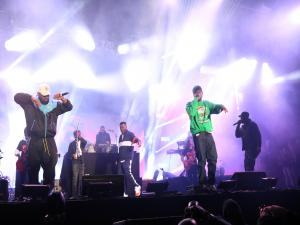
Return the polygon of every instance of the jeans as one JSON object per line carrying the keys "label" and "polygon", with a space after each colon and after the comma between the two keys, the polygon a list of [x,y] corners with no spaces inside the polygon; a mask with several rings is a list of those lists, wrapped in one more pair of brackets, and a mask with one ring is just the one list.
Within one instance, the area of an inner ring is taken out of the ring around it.
{"label": "jeans", "polygon": [[260,152],[255,149],[253,150],[245,150],[244,167],[246,172],[247,171],[254,171],[255,163],[255,161]]}
{"label": "jeans", "polygon": [[17,198],[21,196],[22,192],[22,185],[27,183],[27,178],[28,180],[27,174],[27,170],[23,170],[25,171],[16,171],[15,189],[15,198]]}
{"label": "jeans", "polygon": [[84,165],[81,159],[76,159],[78,160],[72,160],[72,197],[78,198],[82,193],[82,178],[84,174]]}
{"label": "jeans", "polygon": [[[213,137],[211,133],[203,132],[200,133],[196,135],[193,135],[193,138],[195,146],[196,154],[198,161],[199,179],[199,183],[201,184],[205,184],[206,182],[212,186],[215,182],[216,165],[217,161],[217,152],[215,144]],[[206,174],[205,165],[206,167],[206,161],[208,165],[208,178],[207,180]]]}

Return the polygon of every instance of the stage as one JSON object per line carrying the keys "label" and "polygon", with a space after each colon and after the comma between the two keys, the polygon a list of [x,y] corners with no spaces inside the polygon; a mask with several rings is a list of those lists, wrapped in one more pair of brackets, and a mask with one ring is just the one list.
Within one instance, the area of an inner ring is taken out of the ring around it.
{"label": "stage", "polygon": [[[277,204],[299,213],[300,211],[300,190],[273,190],[269,191],[245,191],[227,192],[205,193],[182,195],[169,195],[156,197],[124,198],[106,198],[98,199],[68,200],[66,203],[66,210],[67,224],[77,224],[81,223],[86,225],[91,224],[111,224],[117,221],[127,219],[131,219],[163,217],[155,220],[148,220],[148,224],[177,224],[180,220],[183,214],[185,206],[192,200],[197,200],[199,204],[212,213],[216,215],[221,215],[222,204],[226,199],[231,198],[235,200],[240,204],[246,220],[248,224],[255,224],[258,216],[258,207],[262,205]],[[1,202],[0,205],[1,224],[39,224],[45,212],[46,204],[41,202]],[[137,220],[136,222],[130,224],[147,224]],[[167,219],[164,217],[171,217]]]}

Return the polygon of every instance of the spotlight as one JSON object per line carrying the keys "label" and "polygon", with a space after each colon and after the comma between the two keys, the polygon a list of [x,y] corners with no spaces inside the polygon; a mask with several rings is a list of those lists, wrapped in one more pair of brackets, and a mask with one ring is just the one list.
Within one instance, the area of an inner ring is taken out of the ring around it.
{"label": "spotlight", "polygon": [[91,34],[87,29],[81,26],[78,26],[73,29],[73,36],[74,40],[78,45],[79,46],[84,49],[91,52],[92,51],[95,49],[95,43]]}
{"label": "spotlight", "polygon": [[289,19],[291,23],[296,25],[300,25],[300,7],[299,7],[295,9],[290,13],[289,18]]}
{"label": "spotlight", "polygon": [[5,47],[7,51],[23,52],[33,50],[39,47],[39,35],[36,31],[30,30],[26,31],[24,31],[16,35],[5,42]]}
{"label": "spotlight", "polygon": [[120,45],[119,45],[117,49],[119,54],[121,55],[125,55],[125,54],[129,53],[130,49],[130,48],[129,44],[122,44]]}
{"label": "spotlight", "polygon": [[269,86],[273,84],[275,80],[273,71],[271,69],[268,63],[263,63],[262,67],[261,76],[261,84],[265,86]]}
{"label": "spotlight", "polygon": [[146,84],[150,77],[151,72],[150,70],[150,66],[146,60],[140,59],[133,59],[126,62],[123,69],[123,74],[126,82],[131,92],[137,92],[143,88]]}

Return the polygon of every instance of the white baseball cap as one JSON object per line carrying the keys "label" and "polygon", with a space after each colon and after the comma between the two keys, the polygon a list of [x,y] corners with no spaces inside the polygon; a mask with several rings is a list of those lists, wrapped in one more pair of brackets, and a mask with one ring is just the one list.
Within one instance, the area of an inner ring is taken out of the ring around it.
{"label": "white baseball cap", "polygon": [[50,94],[50,89],[49,85],[44,83],[45,84],[41,84],[38,89],[38,93],[39,93],[43,96],[51,95]]}

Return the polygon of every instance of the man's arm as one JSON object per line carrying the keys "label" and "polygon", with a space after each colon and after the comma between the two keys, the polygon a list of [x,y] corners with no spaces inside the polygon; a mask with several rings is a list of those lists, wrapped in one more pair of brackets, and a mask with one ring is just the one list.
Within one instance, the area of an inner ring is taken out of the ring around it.
{"label": "man's arm", "polygon": [[243,134],[242,130],[240,126],[241,126],[241,123],[238,123],[237,127],[236,125],[235,134],[236,138],[240,138],[244,135]]}
{"label": "man's arm", "polygon": [[190,118],[196,115],[197,113],[197,99],[195,99],[192,101],[187,103],[186,107],[186,111]]}
{"label": "man's arm", "polygon": [[220,104],[215,104],[211,102],[207,101],[206,102],[210,110],[211,114],[218,114],[222,112],[223,110],[226,114],[228,112],[227,108],[224,105]]}
{"label": "man's arm", "polygon": [[80,146],[82,150],[84,149],[87,143],[87,141],[83,138],[81,136],[80,140],[81,142],[81,146]]}
{"label": "man's arm", "polygon": [[261,146],[261,134],[259,129],[256,123],[253,122],[253,126],[255,138],[255,140],[257,144],[257,148],[259,148],[260,150]]}
{"label": "man's arm", "polygon": [[34,96],[24,93],[17,93],[14,97],[15,102],[21,106],[21,107],[25,107],[23,106],[33,104],[36,105],[38,108],[41,104]]}
{"label": "man's arm", "polygon": [[15,157],[16,155],[19,159],[21,156],[21,151],[18,149],[16,149],[15,152]]}
{"label": "man's arm", "polygon": [[68,153],[71,155],[75,154],[76,150],[76,148],[74,148],[74,144],[73,143],[75,142],[71,142],[69,145],[68,149]]}
{"label": "man's arm", "polygon": [[99,142],[99,132],[96,136],[96,141],[95,146],[97,146]]}
{"label": "man's arm", "polygon": [[63,100],[65,101],[59,102],[58,102],[56,110],[58,116],[59,115],[60,115],[64,113],[72,110],[73,106],[69,100],[67,99]]}
{"label": "man's arm", "polygon": [[106,140],[110,143],[108,144],[111,144],[111,140],[110,135],[111,134],[107,133],[107,139],[109,140]]}
{"label": "man's arm", "polygon": [[131,141],[133,143],[137,143],[138,147],[141,147],[141,143],[142,143],[140,139],[136,137],[134,133],[131,133],[132,136]]}

